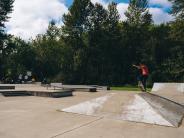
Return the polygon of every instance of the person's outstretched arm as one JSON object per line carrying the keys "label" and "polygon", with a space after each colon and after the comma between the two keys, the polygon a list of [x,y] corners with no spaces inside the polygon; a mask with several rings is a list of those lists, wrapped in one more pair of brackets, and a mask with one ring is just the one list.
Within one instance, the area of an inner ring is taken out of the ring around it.
{"label": "person's outstretched arm", "polygon": [[140,69],[140,66],[135,65],[134,64],[131,66],[138,68],[136,69]]}

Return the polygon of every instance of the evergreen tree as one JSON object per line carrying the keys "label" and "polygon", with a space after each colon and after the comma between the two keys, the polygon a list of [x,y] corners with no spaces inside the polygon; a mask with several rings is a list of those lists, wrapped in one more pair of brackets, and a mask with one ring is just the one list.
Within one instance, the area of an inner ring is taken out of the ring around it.
{"label": "evergreen tree", "polygon": [[5,27],[4,24],[8,19],[9,18],[7,14],[11,13],[12,12],[13,4],[14,0],[1,0],[0,3],[0,27],[3,27],[1,29]]}
{"label": "evergreen tree", "polygon": [[130,63],[133,62],[139,62],[143,59],[146,59],[146,55],[143,54],[147,53],[146,49],[150,49],[146,46],[147,40],[149,40],[149,28],[148,28],[152,21],[152,17],[150,13],[149,15],[148,5],[148,1],[146,0],[130,0],[130,3],[127,11],[125,14],[127,18],[127,19],[124,24],[124,31],[126,35],[125,36],[127,43],[127,50],[129,51],[127,56],[130,56],[130,59],[133,61],[129,61]]}
{"label": "evergreen tree", "polygon": [[[171,23],[170,39],[173,41],[173,46],[171,50],[172,56],[167,60],[165,64],[165,68],[167,68],[169,73],[171,77],[170,81],[171,80],[180,81],[184,81],[184,76],[183,78],[184,72],[184,52],[184,16],[184,1],[182,0],[168,0],[172,2],[172,9],[171,13],[176,17],[176,20]],[[175,66],[174,68],[171,66]]]}
{"label": "evergreen tree", "polygon": [[10,47],[8,47],[7,40],[6,40],[8,36],[5,34],[4,30],[5,26],[5,22],[7,22],[9,17],[8,14],[12,12],[13,4],[14,0],[1,0],[0,3],[0,81],[1,79],[4,75],[2,74],[4,74],[3,69],[4,68],[3,65],[3,60],[4,62],[3,58],[7,55],[8,50],[9,52]]}
{"label": "evergreen tree", "polygon": [[184,19],[184,1],[182,0],[168,0],[171,1],[173,5],[172,8],[172,12],[171,13],[177,17],[179,19]]}
{"label": "evergreen tree", "polygon": [[127,17],[127,23],[134,25],[149,25],[152,21],[152,16],[149,12],[148,7],[148,0],[130,0],[129,6],[127,12],[125,12],[125,16]]}
{"label": "evergreen tree", "polygon": [[108,6],[108,18],[109,24],[111,28],[115,27],[119,24],[120,16],[117,9],[117,3],[112,2],[112,4],[111,2]]}
{"label": "evergreen tree", "polygon": [[[105,57],[104,55],[106,47],[105,47],[107,43],[106,39],[107,27],[108,12],[107,11],[101,4],[96,3],[92,11],[91,17],[90,28],[88,34],[88,46],[87,53],[88,51],[87,57],[88,61],[87,62],[87,68],[86,72],[87,76],[86,78],[89,78],[89,82],[96,84],[100,82],[101,82],[104,71],[103,65]],[[93,72],[93,74],[92,74],[89,72]]]}
{"label": "evergreen tree", "polygon": [[44,80],[42,79],[47,78],[57,75],[61,70],[61,65],[62,55],[64,47],[64,45],[60,38],[59,37],[59,33],[60,29],[56,27],[55,23],[52,21],[51,21],[45,34],[41,35],[38,35],[35,40],[32,41],[32,44],[34,48],[34,50],[36,54],[36,64],[34,70],[40,80]]}
{"label": "evergreen tree", "polygon": [[129,6],[127,11],[125,13],[125,17],[126,15],[127,19],[124,23],[123,21],[123,38],[125,39],[124,44],[125,42],[125,47],[124,47],[126,50],[125,54],[127,59],[127,63],[126,72],[128,72],[128,74],[132,74],[127,78],[126,82],[135,82],[135,70],[131,69],[131,64],[138,64],[139,62],[143,62],[147,63],[148,62],[147,60],[149,56],[148,54],[150,49],[149,45],[147,45],[150,35],[149,34],[149,26],[151,25],[152,21],[152,16],[149,12],[148,7],[148,0],[130,0]]}
{"label": "evergreen tree", "polygon": [[14,0],[1,0],[0,3],[0,47],[1,45],[0,49],[1,51],[3,47],[2,44],[3,46],[3,41],[5,37],[4,30],[5,26],[5,22],[7,22],[9,17],[8,14],[12,12],[13,4]]}
{"label": "evergreen tree", "polygon": [[56,23],[53,19],[49,24],[46,34],[47,38],[50,39],[59,39],[59,38],[61,34],[61,29],[56,26]]}
{"label": "evergreen tree", "polygon": [[71,35],[71,34],[75,34],[77,37],[77,35],[81,35],[81,33],[87,29],[89,21],[90,13],[93,6],[93,5],[90,0],[74,0],[73,4],[72,5],[69,9],[69,13],[64,15],[63,17],[63,21],[65,25],[63,31],[68,34]]}
{"label": "evergreen tree", "polygon": [[22,74],[29,70],[30,71],[34,72],[35,62],[35,53],[33,47],[29,44],[31,43],[26,42],[23,40],[19,38],[12,36],[10,38],[9,36],[8,43],[9,47],[13,47],[9,53],[4,60],[4,70],[6,78],[10,78],[16,81],[18,77],[19,74]]}
{"label": "evergreen tree", "polygon": [[64,15],[63,18],[64,26],[62,30],[63,32],[63,39],[65,43],[68,47],[72,53],[72,59],[68,64],[68,69],[70,72],[73,81],[78,80],[79,84],[80,82],[79,78],[84,78],[82,77],[81,68],[82,60],[85,59],[85,47],[87,46],[86,39],[86,34],[89,29],[91,18],[90,20],[91,15],[90,15],[94,5],[92,4],[90,0],[75,0],[69,9],[69,10],[68,14]]}
{"label": "evergreen tree", "polygon": [[[107,24],[106,35],[104,43],[104,46],[102,54],[104,55],[106,64],[102,64],[104,65],[103,78],[103,80],[102,81],[107,85],[115,83],[120,83],[118,82],[124,83],[124,68],[125,63],[124,60],[125,60],[124,53],[125,52],[122,35],[122,25],[120,22],[120,16],[117,9],[117,4],[113,2],[108,5],[108,11]],[[113,73],[114,71],[115,69],[117,72],[118,73]],[[123,75],[119,75],[122,74],[123,74]]]}

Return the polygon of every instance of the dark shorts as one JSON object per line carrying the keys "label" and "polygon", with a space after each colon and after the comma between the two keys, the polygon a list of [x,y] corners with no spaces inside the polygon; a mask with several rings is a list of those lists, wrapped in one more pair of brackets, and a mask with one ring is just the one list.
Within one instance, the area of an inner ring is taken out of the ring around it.
{"label": "dark shorts", "polygon": [[146,82],[148,78],[148,75],[142,75],[141,80],[142,83],[146,91]]}

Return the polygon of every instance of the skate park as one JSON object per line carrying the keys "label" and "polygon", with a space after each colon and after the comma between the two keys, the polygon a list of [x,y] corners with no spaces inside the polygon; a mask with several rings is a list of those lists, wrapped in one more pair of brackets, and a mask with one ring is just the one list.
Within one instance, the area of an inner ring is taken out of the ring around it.
{"label": "skate park", "polygon": [[0,138],[184,138],[184,0],[34,0],[30,1],[18,0],[5,0],[0,2],[0,118]]}
{"label": "skate park", "polygon": [[[184,134],[183,130],[184,126],[183,122],[184,110],[183,104],[184,98],[183,83],[154,83],[151,93],[139,92],[133,92],[99,89],[95,92],[77,90],[73,90],[74,86],[71,86],[72,90],[72,95],[58,98],[34,96],[33,95],[25,96],[20,95],[12,96],[4,96],[2,92],[0,95],[0,117],[1,125],[0,132],[1,136],[6,138],[13,137],[17,138],[22,137],[32,138],[33,137],[46,137],[50,138],[76,137],[74,138],[83,137],[105,137],[109,138],[114,137],[120,138],[125,137],[135,138],[150,137],[164,137],[162,138],[177,137],[182,138]],[[24,91],[26,86],[28,90],[38,88],[38,91],[44,89],[37,86],[31,85],[30,87],[24,85]],[[19,86],[18,90],[23,90],[23,88]],[[57,87],[51,89],[61,89]],[[44,87],[46,90],[51,88]],[[83,88],[89,87],[87,85]],[[69,85],[67,85],[68,90]],[[79,86],[77,88],[81,87],[83,86]]]}

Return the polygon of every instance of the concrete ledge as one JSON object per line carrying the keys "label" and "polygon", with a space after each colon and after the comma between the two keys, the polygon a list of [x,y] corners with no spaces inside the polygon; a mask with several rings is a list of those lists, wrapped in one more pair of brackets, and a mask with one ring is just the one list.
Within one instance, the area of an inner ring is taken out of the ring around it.
{"label": "concrete ledge", "polygon": [[95,85],[91,85],[92,87],[96,87],[98,91],[99,90],[110,90],[110,86],[103,86]]}
{"label": "concrete ledge", "polygon": [[2,95],[7,97],[10,96],[8,97],[13,96],[30,96],[32,95],[27,92],[28,91],[21,90],[23,91],[19,90],[3,90],[5,91],[0,91],[1,94],[2,92]]}
{"label": "concrete ledge", "polygon": [[78,91],[91,92],[97,92],[97,88],[95,87],[84,85],[62,85],[62,88],[65,89],[72,89],[74,91]]}
{"label": "concrete ledge", "polygon": [[58,88],[61,89],[65,90],[70,89],[74,91],[78,91],[91,92],[97,92],[97,88],[92,86],[84,85],[64,85],[61,83],[51,83],[50,85],[46,85],[44,86],[48,88],[46,89],[53,88],[55,89],[53,90],[57,90]]}
{"label": "concrete ledge", "polygon": [[0,85],[0,90],[11,89],[15,89],[15,86],[9,85]]}
{"label": "concrete ledge", "polygon": [[47,97],[58,98],[62,97],[73,96],[73,94],[72,90],[60,90],[62,91],[54,92],[47,92],[35,91],[31,91],[27,92],[29,93],[33,96]]}
{"label": "concrete ledge", "polygon": [[18,90],[6,90],[2,91],[1,89],[0,94],[1,92],[3,96],[34,96],[47,97],[58,98],[60,97],[73,96],[73,91],[71,90],[63,90],[52,92],[54,91],[34,91]]}

